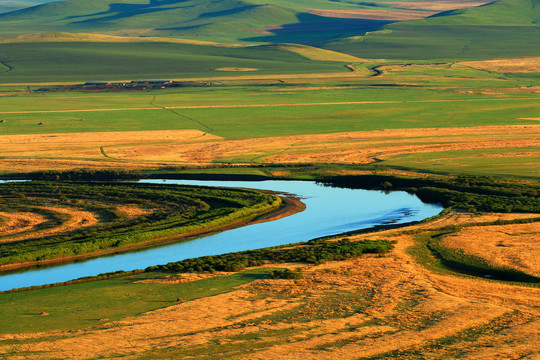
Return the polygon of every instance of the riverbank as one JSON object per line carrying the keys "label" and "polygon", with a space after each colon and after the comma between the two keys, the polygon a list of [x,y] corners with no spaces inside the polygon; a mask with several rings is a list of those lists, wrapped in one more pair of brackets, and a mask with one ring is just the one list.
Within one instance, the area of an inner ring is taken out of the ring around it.
{"label": "riverbank", "polygon": [[[538,339],[540,306],[538,300],[540,289],[439,271],[419,262],[413,251],[417,232],[440,229],[453,225],[515,220],[530,217],[536,214],[475,214],[463,212],[450,212],[434,220],[401,229],[352,236],[351,241],[382,238],[395,241],[395,247],[387,256],[371,255],[340,261],[332,261],[317,265],[301,263],[278,264],[280,268],[287,268],[303,274],[301,279],[264,279],[265,267],[225,276],[184,283],[169,281],[142,282],[136,275],[113,281],[115,296],[109,307],[103,309],[103,303],[94,299],[110,296],[111,292],[98,286],[108,281],[77,285],[77,290],[66,293],[59,303],[53,303],[54,297],[46,295],[62,289],[47,289],[7,295],[14,299],[0,309],[6,319],[15,319],[19,323],[31,323],[32,327],[17,325],[23,330],[0,335],[0,356],[13,360],[28,351],[41,358],[92,358],[96,356],[130,356],[137,354],[153,358],[196,358],[284,359],[292,354],[309,359],[353,359],[414,358],[419,352],[432,354],[434,358],[486,358],[511,357],[518,353],[525,358],[540,351]],[[144,286],[141,295],[155,310],[122,317],[111,311],[122,312],[139,303],[119,307],[117,294],[122,291],[130,294],[123,301],[135,302],[133,292]],[[78,309],[89,304],[83,315],[72,321],[69,312],[71,298],[76,299]],[[515,246],[531,235],[514,233],[504,240]],[[233,279],[242,275],[252,280],[247,283],[232,283]],[[499,225],[496,229],[499,233],[506,232],[512,225]],[[207,288],[215,292],[205,295],[200,291]],[[68,328],[58,328],[63,321],[70,324]],[[85,290],[84,301],[76,295]],[[513,251],[518,256],[528,251]],[[31,329],[40,327],[39,334]]]}
{"label": "riverbank", "polygon": [[[89,254],[84,254],[37,261],[19,263],[4,265],[0,265],[0,273],[8,271],[25,269],[35,267],[50,266],[106,256],[155,247],[184,241],[188,241],[196,238],[210,235],[248,225],[278,220],[305,210],[306,206],[297,198],[289,196],[278,196],[282,199],[280,206],[266,213],[243,219],[225,225],[193,231],[180,235],[154,239],[150,241],[135,244],[118,249],[104,249],[101,251]],[[277,196],[277,193],[269,191],[265,193],[271,193]]]}

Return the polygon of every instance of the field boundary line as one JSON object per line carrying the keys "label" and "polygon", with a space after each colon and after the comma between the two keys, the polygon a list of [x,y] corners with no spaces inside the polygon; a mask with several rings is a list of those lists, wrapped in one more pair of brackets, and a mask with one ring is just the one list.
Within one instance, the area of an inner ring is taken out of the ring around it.
{"label": "field boundary line", "polygon": [[185,115],[181,114],[173,109],[165,107],[158,105],[155,103],[157,96],[158,95],[154,95],[150,103],[150,105],[154,106],[154,107],[168,111],[178,116],[183,118],[194,122],[205,128],[211,132],[215,130],[198,120],[192,118]]}

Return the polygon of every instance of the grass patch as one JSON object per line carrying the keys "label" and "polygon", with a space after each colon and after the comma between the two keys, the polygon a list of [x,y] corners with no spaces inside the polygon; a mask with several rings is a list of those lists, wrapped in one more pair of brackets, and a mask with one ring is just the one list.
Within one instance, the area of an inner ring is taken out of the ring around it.
{"label": "grass patch", "polygon": [[[526,284],[532,286],[538,287],[540,279],[517,270],[495,266],[484,259],[474,256],[465,254],[457,249],[453,249],[441,246],[437,238],[443,233],[430,233],[428,234],[420,234],[414,235],[415,245],[408,249],[408,253],[414,257],[417,262],[432,271],[449,274],[470,277],[481,277],[486,279],[501,280],[508,281],[520,285]],[[443,234],[448,234],[448,231]]]}
{"label": "grass patch", "polygon": [[[99,319],[106,318],[112,321],[173,305],[178,297],[186,301],[211,296],[231,291],[236,287],[264,277],[268,275],[268,270],[256,269],[227,276],[200,280],[191,283],[177,284],[137,283],[138,280],[157,278],[164,275],[160,273],[146,273],[133,276],[80,284],[7,294],[0,294],[0,317],[2,321],[1,333],[21,333],[56,330],[70,330],[100,325]],[[38,316],[42,312],[47,312],[49,316]]]}
{"label": "grass patch", "polygon": [[[3,245],[0,251],[0,265],[20,263],[100,253],[112,249],[122,250],[137,244],[151,244],[181,235],[191,235],[220,228],[243,220],[246,221],[280,206],[281,201],[279,197],[254,191],[198,187],[189,187],[112,183],[54,182],[19,182],[0,184],[0,192],[12,195],[3,197],[0,206],[4,211],[37,212],[33,205],[38,199],[41,203],[53,206],[61,205],[103,214],[100,223],[92,227],[62,232],[45,237],[39,233],[27,240],[17,242],[9,238],[12,242]],[[158,209],[146,215],[129,219],[115,207],[124,204],[127,198],[131,204],[136,204],[144,208]],[[49,211],[49,220],[40,227],[53,228],[66,222],[70,218],[63,214],[58,215],[53,211]]]}
{"label": "grass patch", "polygon": [[492,320],[488,324],[473,327],[459,332],[457,334],[433,340],[422,346],[418,346],[396,350],[373,356],[358,358],[364,360],[387,359],[389,358],[402,360],[416,358],[424,358],[426,353],[437,352],[437,356],[442,356],[452,358],[458,358],[469,353],[470,347],[474,347],[477,351],[480,347],[493,347],[493,341],[475,343],[485,337],[490,338],[499,334],[506,329],[514,328],[519,324],[527,323],[531,318],[527,315],[523,314],[518,311],[514,311],[503,315]]}
{"label": "grass patch", "polygon": [[405,168],[414,169],[418,171],[425,171],[443,173],[457,173],[465,175],[474,175],[489,174],[501,176],[514,176],[518,175],[523,177],[538,178],[540,171],[540,147],[531,147],[529,148],[517,148],[478,150],[467,150],[421,153],[410,154],[394,156],[384,160],[382,164],[389,167]]}
{"label": "grass patch", "polygon": [[275,48],[256,47],[246,48],[233,48],[160,42],[122,43],[91,42],[36,42],[26,43],[0,44],[0,51],[9,61],[3,64],[11,66],[12,70],[7,72],[0,72],[0,83],[51,83],[101,81],[125,81],[129,80],[213,77],[224,76],[217,68],[256,68],[260,74],[304,73],[315,72],[341,72],[345,71],[341,64],[333,62],[313,61],[292,52]]}

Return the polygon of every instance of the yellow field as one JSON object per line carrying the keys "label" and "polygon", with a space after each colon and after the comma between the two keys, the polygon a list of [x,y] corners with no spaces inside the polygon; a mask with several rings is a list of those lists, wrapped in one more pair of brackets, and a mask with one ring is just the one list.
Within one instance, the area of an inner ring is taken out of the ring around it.
{"label": "yellow field", "polygon": [[[7,171],[27,172],[59,166],[64,169],[83,167],[157,167],[184,164],[201,166],[223,161],[277,163],[304,163],[311,162],[365,164],[390,157],[404,154],[427,153],[435,151],[522,148],[531,147],[530,151],[521,156],[539,155],[532,148],[540,146],[540,125],[529,126],[491,126],[462,128],[389,130],[306,135],[239,140],[225,140],[213,135],[196,130],[162,131],[146,131],[29,135],[8,135],[0,137],[0,150],[4,156],[0,160],[0,170]],[[514,157],[520,154],[510,152],[499,156]]]}
{"label": "yellow field", "polygon": [[521,73],[540,72],[540,57],[524,57],[526,58],[508,59],[503,59],[480,61],[461,62],[460,64],[474,68],[480,69],[484,69],[498,72],[507,73]]}
{"label": "yellow field", "polygon": [[[131,359],[145,355],[161,358],[291,359],[292,355],[308,359],[353,359],[379,355],[388,359],[420,353],[429,358],[512,359],[540,352],[540,289],[500,283],[481,279],[476,280],[431,272],[416,263],[406,250],[415,242],[412,237],[397,230],[353,237],[356,239],[389,239],[398,241],[395,249],[386,257],[369,256],[354,260],[327,263],[315,266],[290,265],[294,268],[301,267],[305,277],[299,280],[258,280],[231,293],[185,302],[120,321],[105,322],[94,329],[69,332],[61,331],[33,334],[3,335],[0,339],[19,343],[0,347],[0,355],[7,359],[17,359],[16,351],[25,352],[26,358],[65,358],[80,359],[124,356]],[[452,213],[436,221],[412,228],[420,231],[450,224],[488,221],[521,217],[516,215],[489,214],[480,216],[464,213]],[[195,281],[197,276],[170,277],[171,282]],[[512,225],[486,228],[504,232],[516,230]],[[515,260],[531,259],[522,251],[514,251]],[[528,244],[512,241],[517,250]]]}

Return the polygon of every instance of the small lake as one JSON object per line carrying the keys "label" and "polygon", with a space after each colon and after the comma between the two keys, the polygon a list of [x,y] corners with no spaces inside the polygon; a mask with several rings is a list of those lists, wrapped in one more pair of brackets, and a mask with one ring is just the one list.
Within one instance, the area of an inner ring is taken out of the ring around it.
{"label": "small lake", "polygon": [[171,262],[208,255],[213,255],[294,243],[379,225],[404,223],[422,220],[440,213],[443,209],[440,205],[423,203],[415,196],[401,191],[386,193],[379,191],[327,187],[311,181],[211,181],[183,180],[143,180],[139,182],[152,183],[236,187],[270,190],[299,197],[306,205],[307,210],[278,220],[246,226],[183,242],[156,247],[133,252],[107,256],[68,264],[24,270],[0,276],[0,291],[16,288],[54,283],[121,270],[128,271]]}

